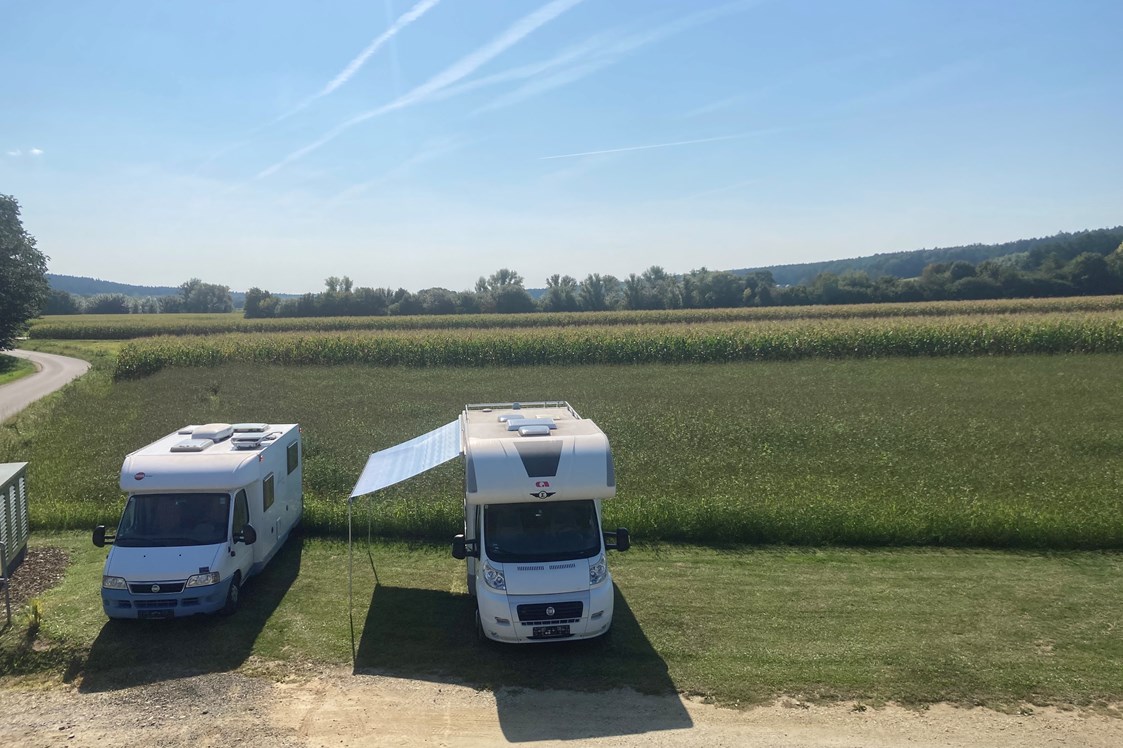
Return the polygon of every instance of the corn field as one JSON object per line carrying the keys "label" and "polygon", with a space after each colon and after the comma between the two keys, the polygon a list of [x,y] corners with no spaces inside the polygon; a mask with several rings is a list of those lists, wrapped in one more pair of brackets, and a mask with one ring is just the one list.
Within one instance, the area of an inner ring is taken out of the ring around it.
{"label": "corn field", "polygon": [[800,319],[733,323],[661,324],[567,327],[536,329],[373,331],[243,334],[143,338],[122,346],[113,376],[118,380],[142,377],[168,367],[209,367],[229,363],[296,365],[356,364],[415,367],[454,366],[480,367],[546,365],[689,363],[924,356],[1096,353],[1123,351],[1123,315],[1117,312],[1058,312],[1034,315],[971,315],[854,319]]}
{"label": "corn field", "polygon": [[232,333],[427,330],[586,327],[753,322],[798,320],[873,319],[908,317],[954,317],[966,315],[1009,315],[1123,311],[1123,296],[1028,299],[816,306],[553,313],[403,316],[246,319],[237,314],[78,315],[45,317],[32,323],[30,336],[45,339],[122,340],[154,336],[205,335]]}

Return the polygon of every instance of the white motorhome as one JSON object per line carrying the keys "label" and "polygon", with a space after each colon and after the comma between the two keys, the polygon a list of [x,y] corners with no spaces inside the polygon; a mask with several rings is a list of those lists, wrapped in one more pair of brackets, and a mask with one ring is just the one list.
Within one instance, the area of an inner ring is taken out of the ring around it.
{"label": "white motorhome", "polygon": [[104,525],[94,529],[94,545],[113,544],[105,563],[101,594],[104,611],[111,618],[169,618],[222,611],[230,614],[237,606],[242,585],[273,558],[303,514],[301,434],[298,424],[222,423],[185,427],[128,455],[121,466],[120,486],[129,496],[115,535],[107,537]]}
{"label": "white motorhome", "polygon": [[465,532],[454,539],[453,556],[467,560],[467,585],[477,602],[476,623],[479,636],[503,642],[537,642],[598,637],[609,630],[613,613],[613,584],[606,562],[606,550],[627,550],[631,542],[626,528],[602,532],[601,500],[615,496],[614,466],[608,439],[594,422],[580,417],[567,402],[468,405],[461,417],[460,430],[466,471]]}

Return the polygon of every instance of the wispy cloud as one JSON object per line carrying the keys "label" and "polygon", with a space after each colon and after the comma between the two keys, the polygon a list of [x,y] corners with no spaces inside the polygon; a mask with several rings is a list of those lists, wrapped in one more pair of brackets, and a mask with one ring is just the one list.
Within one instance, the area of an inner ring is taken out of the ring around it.
{"label": "wispy cloud", "polygon": [[22,154],[22,150],[18,149],[14,149],[6,152],[6,155],[10,157],[20,157]]}
{"label": "wispy cloud", "polygon": [[19,148],[6,151],[6,156],[14,158],[19,158],[24,156],[33,157],[43,156],[44,152],[41,148],[33,147],[25,151],[25,150]]}
{"label": "wispy cloud", "polygon": [[[628,33],[603,33],[593,37],[580,44],[537,66],[531,65],[491,76],[491,81],[482,78],[480,82],[500,82],[504,77],[530,79],[526,84],[497,98],[476,112],[484,112],[510,106],[531,97],[576,81],[620,61],[646,47],[707,23],[743,12],[760,4],[763,0],[736,0],[726,4],[689,14],[655,27]],[[469,88],[475,81],[465,85]]]}
{"label": "wispy cloud", "polygon": [[316,101],[334,92],[356,75],[371,56],[390,41],[405,28],[420,18],[438,4],[441,0],[421,0],[393,22],[388,28],[376,37],[338,74],[319,91],[300,102],[297,106],[271,120],[251,130],[240,140],[217,151],[208,157],[193,171],[198,175],[209,165],[222,157],[251,143],[256,135],[304,110]]}
{"label": "wispy cloud", "polygon": [[398,18],[383,32],[376,37],[339,73],[318,92],[303,101],[291,110],[277,117],[271,124],[275,124],[298,113],[319,99],[329,95],[353,78],[372,56],[405,28],[420,18],[438,4],[441,0],[421,0],[409,10]]}
{"label": "wispy cloud", "polygon": [[742,139],[779,132],[780,128],[768,129],[736,134],[695,139],[614,148],[546,156],[540,157],[539,160],[551,160],[575,158],[638,151],[651,150]]}
{"label": "wispy cloud", "polygon": [[355,116],[331,129],[317,140],[291,153],[281,160],[258,173],[255,179],[268,177],[323,146],[354,126],[392,111],[406,108],[429,100],[441,91],[468,76],[485,64],[579,3],[584,0],[553,0],[532,13],[522,18],[493,40],[462,58],[437,75],[386,105]]}
{"label": "wispy cloud", "polygon": [[31,148],[28,152],[29,155],[35,157],[43,155],[44,151],[38,148]]}

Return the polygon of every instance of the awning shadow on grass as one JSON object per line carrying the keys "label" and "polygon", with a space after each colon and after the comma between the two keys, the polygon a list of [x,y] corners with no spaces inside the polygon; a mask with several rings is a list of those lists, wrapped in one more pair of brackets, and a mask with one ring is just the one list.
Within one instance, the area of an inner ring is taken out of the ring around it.
{"label": "awning shadow on grass", "polygon": [[[690,727],[692,723],[669,676],[665,663],[651,646],[618,587],[615,591],[615,610],[611,635],[596,640],[535,645],[505,645],[476,642],[474,626],[474,600],[466,595],[427,589],[375,586],[358,646],[354,672],[358,675],[372,672],[393,676],[465,684],[494,691],[500,725],[505,737],[512,742],[573,739],[633,734]],[[608,693],[602,709],[574,714],[562,723],[548,723],[539,718],[544,699],[565,698],[549,691],[605,692],[625,688],[663,697],[639,727],[634,714],[620,715]]]}
{"label": "awning shadow on grass", "polygon": [[303,551],[303,538],[294,534],[262,573],[250,579],[245,586],[239,608],[233,616],[203,615],[163,621],[108,620],[93,643],[87,659],[74,663],[65,676],[68,681],[81,674],[80,691],[93,692],[112,690],[202,674],[233,670],[243,664],[250,654],[259,635],[298,575]]}

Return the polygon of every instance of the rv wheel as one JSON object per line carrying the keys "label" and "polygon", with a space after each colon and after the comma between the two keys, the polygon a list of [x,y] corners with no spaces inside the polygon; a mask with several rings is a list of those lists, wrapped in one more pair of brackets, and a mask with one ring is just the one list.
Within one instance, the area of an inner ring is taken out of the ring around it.
{"label": "rv wheel", "polygon": [[221,611],[222,615],[230,615],[234,613],[238,606],[240,594],[240,572],[236,572],[231,582],[225,604]]}

